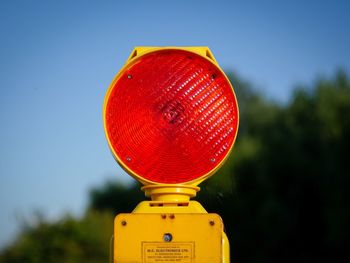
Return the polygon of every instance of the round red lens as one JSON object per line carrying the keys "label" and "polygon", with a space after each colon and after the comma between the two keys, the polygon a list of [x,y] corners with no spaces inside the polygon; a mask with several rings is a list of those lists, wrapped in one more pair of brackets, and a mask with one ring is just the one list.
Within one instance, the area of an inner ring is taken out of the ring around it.
{"label": "round red lens", "polygon": [[120,74],[113,84],[106,98],[105,119],[106,133],[111,147],[118,160],[133,174],[150,182],[172,184],[189,182],[206,175],[214,170],[224,159],[232,146],[237,132],[238,122],[238,116],[237,103],[232,88],[224,75],[215,64],[191,51],[175,50],[161,50],[149,53],[133,60]]}

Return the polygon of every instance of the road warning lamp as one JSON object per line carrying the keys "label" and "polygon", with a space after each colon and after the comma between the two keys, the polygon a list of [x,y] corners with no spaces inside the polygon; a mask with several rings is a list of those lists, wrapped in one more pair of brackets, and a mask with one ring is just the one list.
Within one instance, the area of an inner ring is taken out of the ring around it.
{"label": "road warning lamp", "polygon": [[198,202],[189,200],[200,190],[198,185],[218,170],[228,156],[233,146],[237,133],[239,120],[237,100],[230,82],[218,65],[208,47],[166,47],[162,48],[138,47],[133,50],[126,64],[114,79],[106,95],[103,112],[104,128],[111,151],[118,162],[128,173],[143,184],[142,190],[152,201],[144,201],[137,205],[132,213],[116,215],[114,226],[113,262],[184,262],[199,263],[229,262],[229,245],[220,215],[208,213]]}

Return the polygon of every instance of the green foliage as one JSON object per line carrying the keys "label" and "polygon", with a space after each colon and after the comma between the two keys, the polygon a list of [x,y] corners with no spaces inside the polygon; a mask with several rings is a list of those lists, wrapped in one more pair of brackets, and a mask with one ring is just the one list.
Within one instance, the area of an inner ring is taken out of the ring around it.
{"label": "green foliage", "polygon": [[131,212],[139,202],[145,199],[144,193],[140,191],[141,185],[137,183],[128,186],[118,183],[107,182],[103,187],[99,188],[95,188],[91,190],[90,195],[90,208],[95,210],[102,211],[108,211],[114,214]]}
{"label": "green foliage", "polygon": [[[349,257],[346,252],[346,244],[350,243],[349,232],[350,213],[349,204],[350,198],[348,169],[350,142],[350,85],[348,77],[340,71],[333,79],[319,79],[312,88],[297,88],[288,104],[280,105],[269,101],[259,94],[246,82],[238,81],[230,76],[236,91],[240,107],[240,126],[238,138],[232,154],[226,163],[217,174],[202,184],[197,198],[209,212],[219,213],[223,218],[231,244],[232,262],[342,262]],[[126,186],[109,182],[105,186],[91,191],[90,210],[99,212],[89,213],[81,220],[66,218],[56,223],[39,222],[35,227],[24,230],[15,243],[3,251],[0,257],[0,263],[33,262],[53,263],[58,262],[108,262],[109,238],[112,232],[112,214],[132,211],[138,202],[144,198],[137,185]]]}
{"label": "green foliage", "polygon": [[109,213],[99,213],[90,211],[80,221],[71,217],[66,217],[58,222],[52,223],[47,222],[41,219],[33,226],[27,226],[22,232],[16,242],[2,252],[0,258],[0,263],[56,263],[75,263],[79,262],[90,263],[108,262],[109,258],[109,243],[113,228],[113,216]]}

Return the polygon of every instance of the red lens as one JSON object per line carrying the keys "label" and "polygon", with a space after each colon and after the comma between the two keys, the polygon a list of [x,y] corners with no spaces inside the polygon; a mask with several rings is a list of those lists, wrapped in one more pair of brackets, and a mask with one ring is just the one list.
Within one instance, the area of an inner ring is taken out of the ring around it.
{"label": "red lens", "polygon": [[158,183],[183,183],[191,181],[206,175],[215,169],[223,160],[232,146],[237,132],[238,122],[237,104],[233,90],[222,72],[210,61],[196,54],[182,50],[160,50],[141,56],[128,65],[113,84],[108,96],[105,111],[105,125],[108,138],[114,153],[121,162],[136,175],[150,181]]}

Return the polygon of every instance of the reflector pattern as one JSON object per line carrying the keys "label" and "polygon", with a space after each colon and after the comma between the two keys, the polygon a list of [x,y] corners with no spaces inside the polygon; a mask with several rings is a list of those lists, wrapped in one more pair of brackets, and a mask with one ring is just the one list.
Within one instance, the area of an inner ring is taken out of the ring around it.
{"label": "reflector pattern", "polygon": [[156,183],[184,183],[194,180],[207,174],[217,167],[223,160],[234,142],[237,130],[238,122],[237,104],[232,88],[223,74],[213,63],[193,53],[181,50],[163,50],[150,53],[140,57],[127,66],[114,83],[110,91],[105,110],[105,120],[106,132],[111,146],[120,161],[138,176]]}

